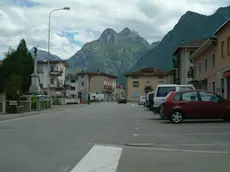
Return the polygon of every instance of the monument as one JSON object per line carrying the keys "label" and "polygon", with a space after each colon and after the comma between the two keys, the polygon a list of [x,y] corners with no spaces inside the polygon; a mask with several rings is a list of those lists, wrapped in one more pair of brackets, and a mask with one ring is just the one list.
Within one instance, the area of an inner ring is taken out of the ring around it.
{"label": "monument", "polygon": [[29,93],[31,94],[35,94],[36,95],[41,94],[41,89],[39,83],[39,75],[37,73],[37,60],[36,56],[37,54],[37,47],[34,47],[34,71],[31,76],[31,84],[29,89]]}

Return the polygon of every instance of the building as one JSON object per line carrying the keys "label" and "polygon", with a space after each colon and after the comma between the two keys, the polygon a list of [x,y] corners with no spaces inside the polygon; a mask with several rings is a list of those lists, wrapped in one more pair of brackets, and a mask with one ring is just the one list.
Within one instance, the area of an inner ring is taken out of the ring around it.
{"label": "building", "polygon": [[213,92],[223,96],[227,99],[230,99],[230,18],[221,26],[215,31],[213,38],[210,38],[200,46],[200,48],[195,51],[191,58],[194,62],[194,69],[195,73],[194,82],[198,83],[202,89],[206,89]]}
{"label": "building", "polygon": [[93,94],[104,94],[104,101],[113,101],[115,100],[115,96],[116,82],[117,77],[113,75],[102,72],[96,71],[98,72],[87,72],[81,71],[83,72],[78,73],[79,91],[81,92],[82,96],[83,99],[87,99],[88,93]]}
{"label": "building", "polygon": [[207,90],[215,92],[215,88],[216,68],[216,42],[216,38],[209,38],[192,54],[190,58],[193,62],[194,66],[191,72],[192,72],[191,75],[193,75],[193,80],[189,82],[192,84],[197,88]]}
{"label": "building", "polygon": [[136,101],[138,100],[140,96],[144,96],[145,95],[147,91],[146,89],[151,90],[155,90],[158,84],[166,84],[167,82],[168,77],[168,73],[162,70],[154,68],[145,68],[138,71],[125,74],[127,85],[126,83],[127,100],[130,101]]}
{"label": "building", "polygon": [[190,56],[208,39],[201,39],[199,40],[193,41],[188,43],[184,43],[177,47],[177,48],[173,54],[174,57],[173,62],[173,68],[176,68],[177,70],[177,74],[179,77],[177,81],[175,82],[178,84],[187,84],[192,80],[192,76],[188,74],[191,73],[192,67],[193,69],[193,64],[190,60]]}
{"label": "building", "polygon": [[215,61],[216,75],[216,79],[214,84],[215,88],[212,89],[217,91],[215,93],[222,94],[225,98],[230,99],[230,19],[229,19],[221,26],[216,30],[214,34],[216,37],[216,56]]}
{"label": "building", "polygon": [[167,84],[177,84],[179,80],[178,71],[177,73],[177,68],[175,68],[173,69],[169,71],[168,70],[167,80]]}
{"label": "building", "polygon": [[48,68],[48,65],[47,60],[43,60],[45,61],[37,61],[37,64],[38,68],[42,70],[42,72],[39,72],[40,84],[41,89],[48,94],[48,89],[49,87],[51,97],[52,96],[56,96],[61,94],[63,89],[64,89],[64,85],[66,76],[66,69],[69,65],[68,64],[65,60],[54,60],[50,61],[50,68]]}
{"label": "building", "polygon": [[80,98],[78,97],[79,95],[79,86],[78,75],[76,74],[67,74],[65,81],[65,85],[66,95],[64,96],[71,98]]}

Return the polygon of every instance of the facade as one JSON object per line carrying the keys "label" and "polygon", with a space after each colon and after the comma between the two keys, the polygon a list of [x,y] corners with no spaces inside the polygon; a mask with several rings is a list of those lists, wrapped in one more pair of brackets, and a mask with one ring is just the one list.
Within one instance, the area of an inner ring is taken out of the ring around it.
{"label": "facade", "polygon": [[50,90],[50,95],[55,96],[58,94],[60,94],[64,88],[64,86],[66,75],[66,68],[68,67],[68,63],[64,60],[60,60],[50,61],[50,68],[48,68],[48,64],[46,60],[44,61],[38,61],[37,64],[38,68],[42,70],[44,72],[39,73],[40,82],[40,86],[43,91],[44,92],[48,93],[48,86]]}
{"label": "facade", "polygon": [[73,98],[78,98],[79,94],[79,86],[78,75],[76,74],[69,74],[66,76],[65,83],[66,97]]}
{"label": "facade", "polygon": [[152,88],[153,92],[155,90],[158,84],[166,84],[168,79],[168,73],[162,70],[154,68],[147,68],[134,72],[132,72],[125,74],[126,78],[126,82],[127,82],[126,86],[127,100],[130,101],[136,101],[138,100],[140,96],[144,96],[146,92],[146,88]]}
{"label": "facade", "polygon": [[80,92],[82,92],[83,99],[86,99],[88,93],[93,94],[97,93],[100,94],[104,94],[104,101],[113,101],[115,100],[115,96],[116,82],[117,77],[113,75],[101,72],[85,72],[81,71],[83,72],[78,73],[79,87]]}
{"label": "facade", "polygon": [[192,72],[193,70],[193,79],[190,83],[194,85],[196,88],[210,91],[215,92],[215,86],[216,68],[216,38],[210,38],[208,39],[202,44],[204,45],[201,45],[199,49],[198,49],[192,54],[190,58],[193,62],[194,66]]}
{"label": "facade", "polygon": [[208,39],[202,39],[200,40],[195,41],[188,43],[184,43],[182,44],[178,47],[177,48],[173,54],[174,57],[173,62],[173,67],[177,69],[177,72],[176,70],[178,77],[176,83],[177,84],[187,84],[192,80],[192,76],[188,74],[191,73],[192,67],[193,69],[193,64],[190,60],[190,56]]}
{"label": "facade", "polygon": [[200,85],[200,88],[208,90],[223,96],[227,99],[230,99],[230,20],[228,20],[219,28],[215,32],[213,38],[209,38],[191,57],[194,62],[194,68],[195,74],[194,81]]}

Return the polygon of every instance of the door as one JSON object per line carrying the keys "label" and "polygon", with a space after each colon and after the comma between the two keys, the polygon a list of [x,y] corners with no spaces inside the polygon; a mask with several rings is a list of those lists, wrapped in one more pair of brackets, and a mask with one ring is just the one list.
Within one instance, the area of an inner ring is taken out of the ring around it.
{"label": "door", "polygon": [[186,92],[182,93],[181,97],[181,101],[178,102],[179,107],[180,106],[184,113],[186,118],[200,118],[202,115],[200,111],[201,107],[201,102],[198,96],[198,95],[197,91],[189,91],[191,92]]}
{"label": "door", "polygon": [[204,92],[200,91],[199,93],[201,100],[202,107],[201,111],[202,111],[204,117],[207,118],[217,118],[224,115],[226,113],[225,110],[225,109],[227,110],[225,101],[221,101],[221,97],[220,97],[215,94],[207,92]]}

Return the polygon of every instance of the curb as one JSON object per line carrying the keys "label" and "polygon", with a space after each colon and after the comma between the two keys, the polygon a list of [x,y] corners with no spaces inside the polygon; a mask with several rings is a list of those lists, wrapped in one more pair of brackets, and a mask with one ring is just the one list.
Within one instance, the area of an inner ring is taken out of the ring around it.
{"label": "curb", "polygon": [[124,146],[135,147],[152,147],[156,145],[152,143],[127,143],[125,144],[124,145]]}

